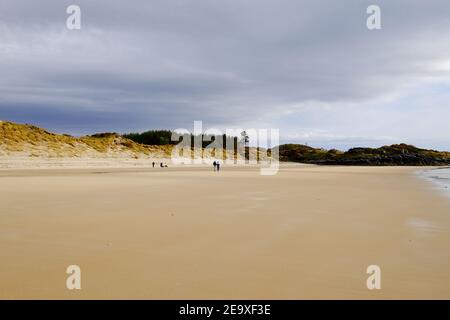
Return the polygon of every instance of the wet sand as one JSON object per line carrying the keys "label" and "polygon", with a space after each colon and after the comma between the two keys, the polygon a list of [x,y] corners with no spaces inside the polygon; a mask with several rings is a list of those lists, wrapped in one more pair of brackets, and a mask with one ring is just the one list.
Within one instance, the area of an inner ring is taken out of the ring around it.
{"label": "wet sand", "polygon": [[[101,169],[0,170],[0,299],[92,299],[317,299],[397,299],[450,299],[450,201],[414,175],[415,168],[345,167],[292,166],[283,167],[276,176],[261,176],[256,168],[224,167],[219,174],[209,168]],[[82,290],[66,290],[66,267],[75,264],[82,269]],[[374,264],[382,267],[381,290],[368,290],[366,286],[366,267]]]}

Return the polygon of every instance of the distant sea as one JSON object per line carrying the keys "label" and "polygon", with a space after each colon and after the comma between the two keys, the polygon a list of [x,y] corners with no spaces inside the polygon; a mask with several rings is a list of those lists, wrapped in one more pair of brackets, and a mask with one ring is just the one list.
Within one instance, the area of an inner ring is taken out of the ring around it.
{"label": "distant sea", "polygon": [[450,197],[450,167],[446,168],[439,168],[422,171],[420,174],[422,177],[431,182],[435,185],[436,189],[440,189],[444,192]]}

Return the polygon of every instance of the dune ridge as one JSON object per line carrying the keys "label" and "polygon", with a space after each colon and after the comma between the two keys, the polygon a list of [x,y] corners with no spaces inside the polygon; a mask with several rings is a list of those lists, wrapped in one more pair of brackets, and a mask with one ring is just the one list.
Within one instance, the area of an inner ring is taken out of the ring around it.
{"label": "dune ridge", "polygon": [[171,146],[151,146],[139,144],[116,133],[105,133],[88,136],[76,137],[64,134],[59,134],[53,133],[33,125],[25,124],[21,124],[5,121],[0,121],[0,156],[30,157],[49,158],[98,158],[147,158],[150,156],[154,158],[170,158]]}
{"label": "dune ridge", "polygon": [[[166,163],[171,162],[175,145],[171,144],[159,145],[148,145],[137,142],[117,133],[109,132],[77,137],[65,134],[57,134],[31,124],[22,124],[6,121],[0,121],[0,168],[37,168],[60,167],[121,167],[150,166],[153,161]],[[198,150],[191,148],[190,159],[199,158],[210,160],[216,159],[219,155],[212,151],[205,148]],[[251,159],[268,159],[266,149],[246,148]],[[237,157],[237,151],[232,148],[224,151],[222,160],[229,159],[243,159],[250,157],[244,155],[242,150]],[[181,158],[187,155],[180,155]]]}

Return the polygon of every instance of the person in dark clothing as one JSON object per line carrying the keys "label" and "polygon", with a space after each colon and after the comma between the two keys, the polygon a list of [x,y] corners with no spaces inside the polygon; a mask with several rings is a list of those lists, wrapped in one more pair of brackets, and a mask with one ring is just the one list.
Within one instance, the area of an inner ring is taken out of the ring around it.
{"label": "person in dark clothing", "polygon": [[155,166],[155,162],[152,162],[152,166],[154,169]]}
{"label": "person in dark clothing", "polygon": [[220,163],[218,162],[216,163],[217,171],[221,170],[220,169]]}
{"label": "person in dark clothing", "polygon": [[213,163],[214,169],[215,172],[216,170],[216,166],[217,164],[215,160]]}
{"label": "person in dark clothing", "polygon": [[163,163],[161,161],[160,165],[161,169],[163,167]]}

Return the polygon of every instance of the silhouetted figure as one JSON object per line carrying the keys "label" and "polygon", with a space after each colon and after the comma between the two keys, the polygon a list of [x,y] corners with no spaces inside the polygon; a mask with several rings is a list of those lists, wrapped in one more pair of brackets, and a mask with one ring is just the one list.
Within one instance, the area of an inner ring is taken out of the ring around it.
{"label": "silhouetted figure", "polygon": [[163,163],[161,161],[160,166],[162,169],[163,167]]}
{"label": "silhouetted figure", "polygon": [[216,170],[217,162],[215,161],[213,162],[214,170],[215,172]]}
{"label": "silhouetted figure", "polygon": [[221,170],[220,169],[220,163],[218,162],[216,163],[217,171]]}
{"label": "silhouetted figure", "polygon": [[155,162],[152,162],[153,169],[155,166]]}

